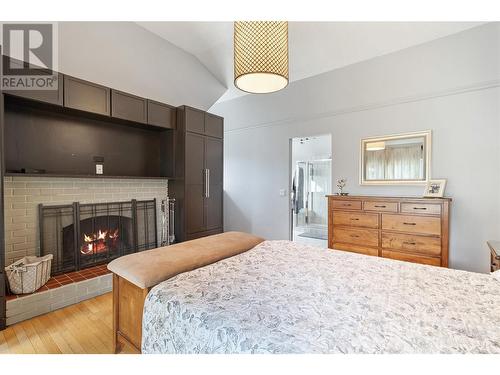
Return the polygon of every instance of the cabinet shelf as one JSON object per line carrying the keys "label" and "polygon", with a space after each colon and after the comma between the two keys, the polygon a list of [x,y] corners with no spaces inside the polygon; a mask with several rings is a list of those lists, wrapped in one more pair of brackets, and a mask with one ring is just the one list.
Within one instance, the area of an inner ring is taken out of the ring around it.
{"label": "cabinet shelf", "polygon": [[[126,123],[101,116],[88,116],[75,111],[54,110],[54,106],[40,104],[36,105],[9,96],[5,101],[4,123],[5,167],[6,175],[25,176],[81,177],[138,178],[164,178],[174,175],[173,130],[156,128],[140,125],[132,126]],[[95,159],[103,159],[104,175],[95,175]],[[21,173],[23,169],[44,170],[48,173],[36,174]]]}
{"label": "cabinet shelf", "polygon": [[174,177],[160,176],[127,176],[105,175],[101,175],[79,174],[68,174],[46,173],[30,173],[10,172],[6,172],[3,176],[10,177],[34,177],[69,178],[96,178],[119,179],[155,179],[174,180]]}

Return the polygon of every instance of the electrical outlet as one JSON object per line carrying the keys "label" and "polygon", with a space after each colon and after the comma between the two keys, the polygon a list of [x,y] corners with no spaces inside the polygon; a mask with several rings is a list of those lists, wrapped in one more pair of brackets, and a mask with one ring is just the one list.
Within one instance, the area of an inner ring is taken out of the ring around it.
{"label": "electrical outlet", "polygon": [[101,175],[103,174],[103,164],[96,164],[96,174]]}
{"label": "electrical outlet", "polygon": [[286,195],[286,189],[280,189],[279,194],[281,197],[285,197]]}

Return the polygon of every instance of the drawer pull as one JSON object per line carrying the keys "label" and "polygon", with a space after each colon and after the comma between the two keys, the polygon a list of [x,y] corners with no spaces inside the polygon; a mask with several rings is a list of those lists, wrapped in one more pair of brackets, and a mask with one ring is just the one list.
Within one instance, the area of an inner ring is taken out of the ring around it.
{"label": "drawer pull", "polygon": [[359,218],[352,218],[349,220],[355,221],[359,221]]}
{"label": "drawer pull", "polygon": [[344,203],[343,206],[344,206],[348,207],[352,205],[350,204]]}
{"label": "drawer pull", "polygon": [[359,236],[360,235],[353,234],[349,235],[354,238],[358,238]]}
{"label": "drawer pull", "polygon": [[413,207],[414,210],[427,210],[427,208],[425,207]]}
{"label": "drawer pull", "polygon": [[414,226],[417,224],[413,222],[403,222],[404,225],[409,225]]}
{"label": "drawer pull", "polygon": [[386,205],[374,205],[375,208],[386,208]]}
{"label": "drawer pull", "polygon": [[403,244],[408,245],[416,245],[416,243],[414,242],[403,242]]}

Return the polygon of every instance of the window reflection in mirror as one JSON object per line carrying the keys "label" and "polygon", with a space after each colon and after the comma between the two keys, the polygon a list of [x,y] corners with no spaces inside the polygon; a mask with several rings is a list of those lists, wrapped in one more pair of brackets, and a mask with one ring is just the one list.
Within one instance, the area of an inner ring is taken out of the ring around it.
{"label": "window reflection in mirror", "polygon": [[362,183],[417,183],[426,181],[428,172],[428,139],[430,139],[430,132],[415,134],[382,137],[362,140]]}

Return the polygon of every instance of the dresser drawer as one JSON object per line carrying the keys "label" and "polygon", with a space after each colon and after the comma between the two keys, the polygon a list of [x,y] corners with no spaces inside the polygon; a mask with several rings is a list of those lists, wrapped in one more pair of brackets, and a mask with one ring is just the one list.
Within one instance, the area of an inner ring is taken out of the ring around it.
{"label": "dresser drawer", "polygon": [[441,266],[441,260],[438,256],[437,258],[433,257],[429,257],[416,254],[405,253],[389,250],[382,250],[382,257],[398,260],[435,266]]}
{"label": "dresser drawer", "polygon": [[363,207],[365,211],[369,211],[388,212],[398,212],[398,204],[397,202],[393,202],[371,201],[365,201]]}
{"label": "dresser drawer", "polygon": [[441,235],[441,221],[439,217],[428,217],[422,216],[404,215],[382,214],[382,229],[412,233],[416,233],[434,235]]}
{"label": "dresser drawer", "polygon": [[378,256],[378,249],[376,248],[372,248],[358,245],[339,243],[334,243],[333,245],[333,249],[347,251],[362,254],[374,256]]}
{"label": "dresser drawer", "polygon": [[404,213],[421,214],[425,214],[440,215],[441,213],[441,205],[439,204],[430,204],[424,203],[426,204],[412,203],[401,203],[401,212]]}
{"label": "dresser drawer", "polygon": [[382,248],[387,249],[398,250],[402,252],[418,253],[419,254],[431,256],[441,256],[441,239],[438,237],[431,237],[416,235],[409,235],[397,233],[390,233],[382,232]]}
{"label": "dresser drawer", "polygon": [[361,201],[351,200],[332,200],[331,204],[333,209],[342,209],[357,210],[361,210]]}
{"label": "dresser drawer", "polygon": [[344,243],[378,247],[378,231],[369,229],[350,229],[338,227],[333,228],[333,243],[339,242]]}
{"label": "dresser drawer", "polygon": [[334,211],[333,216],[333,224],[336,225],[373,228],[379,228],[379,214],[374,214],[357,212],[341,211]]}

